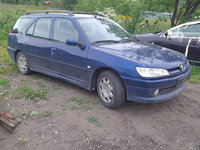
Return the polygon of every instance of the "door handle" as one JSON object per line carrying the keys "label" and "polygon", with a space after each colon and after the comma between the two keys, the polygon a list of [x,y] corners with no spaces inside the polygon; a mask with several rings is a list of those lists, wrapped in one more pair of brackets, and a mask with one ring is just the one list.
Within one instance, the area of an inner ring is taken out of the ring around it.
{"label": "door handle", "polygon": [[53,55],[56,50],[56,48],[51,48],[51,54]]}

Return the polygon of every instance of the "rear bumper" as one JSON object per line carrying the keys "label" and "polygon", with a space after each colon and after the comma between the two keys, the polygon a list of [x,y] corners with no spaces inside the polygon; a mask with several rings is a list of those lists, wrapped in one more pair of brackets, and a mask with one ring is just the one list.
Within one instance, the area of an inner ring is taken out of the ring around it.
{"label": "rear bumper", "polygon": [[[186,86],[188,80],[190,76],[190,69],[188,69],[188,71],[180,75],[173,77],[164,79],[154,80],[133,79],[122,77],[122,78],[125,84],[127,95],[127,100],[141,103],[153,103],[167,100],[172,98],[176,96],[183,91]],[[154,93],[157,90],[159,90],[159,94],[155,96]]]}
{"label": "rear bumper", "polygon": [[8,46],[7,48],[8,54],[9,52],[10,58],[13,59],[11,60],[15,62],[14,54],[16,50]]}

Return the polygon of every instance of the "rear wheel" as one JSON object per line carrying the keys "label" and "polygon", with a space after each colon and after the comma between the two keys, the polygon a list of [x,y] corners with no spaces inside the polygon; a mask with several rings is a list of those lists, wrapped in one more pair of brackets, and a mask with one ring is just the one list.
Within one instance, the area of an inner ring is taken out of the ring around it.
{"label": "rear wheel", "polygon": [[124,104],[124,103],[126,99],[126,94],[124,85],[122,81],[117,74],[111,71],[103,71],[99,76],[97,82],[97,90],[99,98],[102,104],[107,107],[113,109],[117,108]]}
{"label": "rear wheel", "polygon": [[30,71],[27,59],[25,55],[22,51],[18,52],[17,55],[16,60],[18,69],[20,73],[25,75],[30,74],[31,71]]}

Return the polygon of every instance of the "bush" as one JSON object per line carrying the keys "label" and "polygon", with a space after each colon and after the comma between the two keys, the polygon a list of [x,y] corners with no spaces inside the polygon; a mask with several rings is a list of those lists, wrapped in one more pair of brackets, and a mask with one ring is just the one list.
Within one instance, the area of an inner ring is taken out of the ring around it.
{"label": "bush", "polygon": [[12,28],[17,20],[21,15],[25,13],[24,11],[16,10],[17,11],[9,12],[6,11],[0,12],[0,45],[7,46],[7,40],[9,32]]}

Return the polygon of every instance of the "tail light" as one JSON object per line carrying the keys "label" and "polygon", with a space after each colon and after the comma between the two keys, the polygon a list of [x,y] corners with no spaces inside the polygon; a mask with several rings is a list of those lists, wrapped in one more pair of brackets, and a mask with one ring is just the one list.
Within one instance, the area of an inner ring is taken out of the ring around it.
{"label": "tail light", "polygon": [[12,30],[10,30],[9,33],[10,35],[12,32]]}

